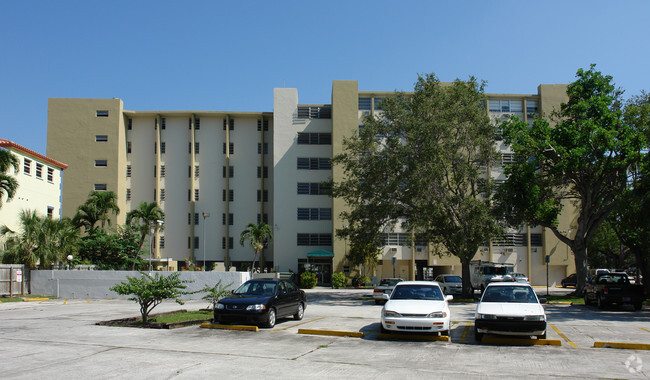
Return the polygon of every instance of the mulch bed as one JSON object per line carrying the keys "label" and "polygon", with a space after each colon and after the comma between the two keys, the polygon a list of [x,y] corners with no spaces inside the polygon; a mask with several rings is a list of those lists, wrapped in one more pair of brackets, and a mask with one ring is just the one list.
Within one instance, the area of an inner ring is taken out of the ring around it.
{"label": "mulch bed", "polygon": [[[141,317],[132,317],[130,318],[126,318],[97,322],[96,325],[105,326],[130,327],[160,329],[170,329],[201,324],[201,323],[211,321],[211,318],[197,320],[193,320],[181,322],[168,323],[150,322],[143,325]],[[175,311],[148,315],[150,319],[160,316],[172,314],[180,312],[188,312],[184,309]]]}

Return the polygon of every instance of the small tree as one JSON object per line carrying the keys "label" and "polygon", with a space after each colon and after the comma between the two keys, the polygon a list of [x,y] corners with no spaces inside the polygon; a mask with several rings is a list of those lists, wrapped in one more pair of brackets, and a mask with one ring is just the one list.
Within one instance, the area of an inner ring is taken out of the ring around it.
{"label": "small tree", "polygon": [[182,305],[183,301],[179,298],[183,295],[194,293],[183,290],[188,287],[184,284],[192,281],[183,280],[179,280],[180,272],[174,272],[168,276],[164,276],[158,273],[153,276],[147,273],[141,272],[142,276],[140,278],[127,276],[127,282],[122,282],[109,289],[121,295],[133,295],[128,299],[139,302],[143,325],[148,323],[148,315],[154,308],[164,300],[169,299],[174,299],[177,303]]}
{"label": "small tree", "polygon": [[226,296],[231,293],[228,289],[233,283],[233,281],[227,285],[223,286],[221,280],[219,280],[214,287],[209,287],[211,286],[206,285],[202,292],[207,292],[207,294],[201,298],[212,303],[213,310],[214,310],[218,301]]}
{"label": "small tree", "polygon": [[240,243],[243,247],[247,239],[255,252],[251,268],[251,278],[253,272],[258,253],[263,249],[265,245],[273,239],[271,226],[263,222],[258,223],[260,224],[248,223],[247,228],[240,234]]}

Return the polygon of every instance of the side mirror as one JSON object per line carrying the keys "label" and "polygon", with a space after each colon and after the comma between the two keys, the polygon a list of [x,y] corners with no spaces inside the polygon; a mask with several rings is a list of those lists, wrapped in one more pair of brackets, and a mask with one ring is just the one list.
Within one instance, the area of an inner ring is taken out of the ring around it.
{"label": "side mirror", "polygon": [[453,300],[453,295],[446,295],[445,298],[446,301],[450,301]]}
{"label": "side mirror", "polygon": [[545,304],[547,303],[547,299],[545,298],[539,298],[540,305],[541,304]]}
{"label": "side mirror", "polygon": [[391,299],[389,298],[391,297],[387,294],[386,293],[382,294],[382,299],[387,300]]}

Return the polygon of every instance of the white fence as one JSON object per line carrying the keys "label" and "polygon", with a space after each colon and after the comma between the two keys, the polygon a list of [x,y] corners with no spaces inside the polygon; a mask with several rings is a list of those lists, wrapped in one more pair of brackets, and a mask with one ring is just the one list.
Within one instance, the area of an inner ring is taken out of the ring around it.
{"label": "white fence", "polygon": [[[114,299],[125,299],[129,296],[122,296],[110,290],[114,285],[126,280],[127,276],[134,277],[142,276],[138,271],[96,271],[58,270],[31,270],[31,294],[61,298]],[[181,280],[192,281],[186,284],[188,291],[197,291],[203,289],[206,285],[213,286],[220,280],[223,286],[233,283],[227,288],[234,290],[250,278],[250,274],[246,272],[205,272],[183,271],[180,276]],[[206,293],[196,293],[181,297],[185,299],[201,299]],[[167,276],[174,272],[155,272]]]}

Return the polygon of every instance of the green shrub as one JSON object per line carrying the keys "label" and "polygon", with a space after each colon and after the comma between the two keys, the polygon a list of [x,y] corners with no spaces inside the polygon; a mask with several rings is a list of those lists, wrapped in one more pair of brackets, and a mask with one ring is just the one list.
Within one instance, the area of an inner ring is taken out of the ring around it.
{"label": "green shrub", "polygon": [[352,279],[352,284],[354,287],[358,287],[365,286],[365,284],[371,281],[369,277],[365,276],[363,276],[356,274]]}
{"label": "green shrub", "polygon": [[309,289],[314,288],[317,283],[317,278],[315,273],[311,272],[305,272],[300,275],[300,284],[302,288],[306,288]]}
{"label": "green shrub", "polygon": [[344,273],[340,272],[332,274],[332,287],[335,289],[341,288],[346,286],[347,284],[347,279]]}

